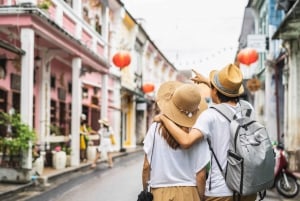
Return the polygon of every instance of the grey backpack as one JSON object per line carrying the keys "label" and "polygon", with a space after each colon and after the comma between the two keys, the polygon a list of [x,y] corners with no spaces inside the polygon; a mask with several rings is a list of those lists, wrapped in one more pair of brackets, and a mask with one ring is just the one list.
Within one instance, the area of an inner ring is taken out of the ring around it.
{"label": "grey backpack", "polygon": [[251,116],[252,109],[249,104],[241,100],[239,102],[240,106],[235,113],[224,104],[213,105],[211,108],[215,109],[227,119],[230,123],[230,135],[229,149],[227,155],[227,165],[225,170],[222,169],[210,145],[210,148],[224,177],[227,185],[234,193],[240,196],[243,195],[251,195],[257,193],[259,193],[261,199],[263,199],[265,195],[266,189],[271,187],[274,182],[274,177],[275,155],[271,142],[265,127],[263,125],[256,121]]}

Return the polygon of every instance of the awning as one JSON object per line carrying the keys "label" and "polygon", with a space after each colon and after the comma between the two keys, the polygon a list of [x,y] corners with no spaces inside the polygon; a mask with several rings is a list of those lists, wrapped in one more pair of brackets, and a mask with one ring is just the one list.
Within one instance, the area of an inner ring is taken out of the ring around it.
{"label": "awning", "polygon": [[300,0],[297,0],[294,4],[293,6],[288,12],[284,19],[279,26],[275,33],[273,34],[272,39],[281,39],[285,40],[292,39],[298,39],[300,34]]}
{"label": "awning", "polygon": [[136,97],[136,102],[140,103],[145,102],[148,104],[152,104],[154,102],[153,98],[149,97],[142,92],[140,91],[136,91],[123,86],[121,88],[121,92],[129,93],[131,95],[135,95]]}
{"label": "awning", "polygon": [[144,94],[141,92],[136,91],[132,89],[130,89],[126,87],[122,86],[121,89],[121,91],[124,91],[129,93],[130,94],[135,95],[139,97],[144,97]]}
{"label": "awning", "polygon": [[0,39],[0,48],[2,48],[6,50],[14,53],[20,55],[24,55],[26,52],[23,50],[4,41]]}

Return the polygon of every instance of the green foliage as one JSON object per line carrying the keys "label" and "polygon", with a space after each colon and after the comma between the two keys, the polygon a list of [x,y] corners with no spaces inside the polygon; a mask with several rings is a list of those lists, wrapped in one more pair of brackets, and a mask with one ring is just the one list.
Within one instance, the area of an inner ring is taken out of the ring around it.
{"label": "green foliage", "polygon": [[38,6],[39,8],[47,10],[48,9],[52,6],[52,4],[51,0],[45,0],[41,1],[39,4],[38,2]]}
{"label": "green foliage", "polygon": [[36,134],[35,131],[26,124],[21,121],[20,114],[16,114],[10,115],[6,113],[2,112],[0,112],[0,125],[4,125],[6,128],[10,127],[11,132],[7,132],[5,136],[0,137],[0,146],[9,148],[10,153],[17,153],[21,151],[21,150],[25,150],[29,148],[29,141],[33,142],[36,138]]}
{"label": "green foliage", "polygon": [[50,125],[50,134],[56,134],[54,135],[58,136],[62,135],[61,131],[59,127],[55,125]]}
{"label": "green foliage", "polygon": [[72,151],[71,147],[64,146],[62,149],[62,151],[66,152],[66,155],[71,155],[71,151]]}

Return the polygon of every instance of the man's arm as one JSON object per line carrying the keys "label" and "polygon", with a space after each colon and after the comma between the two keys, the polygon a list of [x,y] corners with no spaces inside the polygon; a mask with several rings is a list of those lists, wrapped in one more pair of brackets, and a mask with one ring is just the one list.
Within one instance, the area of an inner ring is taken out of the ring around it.
{"label": "man's arm", "polygon": [[145,153],[143,168],[142,175],[142,179],[143,189],[146,189],[148,181],[149,181],[150,175],[150,165],[147,159],[147,157]]}
{"label": "man's arm", "polygon": [[206,169],[205,167],[200,171],[198,172],[196,176],[197,186],[198,193],[201,201],[204,201],[205,186],[206,180]]}
{"label": "man's arm", "polygon": [[[190,129],[192,130],[188,133],[183,130],[179,127],[172,121],[168,119],[165,115],[159,115],[159,118],[160,120],[165,126],[169,132],[175,139],[180,145],[181,147],[185,149],[188,148],[193,145],[193,143],[199,140],[202,140],[204,136],[203,135],[198,129]],[[157,118],[154,119],[157,120]]]}

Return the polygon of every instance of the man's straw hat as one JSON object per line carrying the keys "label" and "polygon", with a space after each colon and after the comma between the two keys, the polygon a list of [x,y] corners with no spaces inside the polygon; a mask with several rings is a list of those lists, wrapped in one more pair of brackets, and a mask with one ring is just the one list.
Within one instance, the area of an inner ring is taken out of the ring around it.
{"label": "man's straw hat", "polygon": [[162,84],[159,89],[157,95],[157,104],[162,114],[166,115],[170,119],[180,126],[188,127],[192,127],[197,119],[201,112],[207,108],[207,105],[204,99],[205,98],[201,98],[201,91],[199,87],[195,84],[183,83],[176,81],[169,81]]}
{"label": "man's straw hat", "polygon": [[223,68],[219,71],[215,70],[211,71],[209,76],[212,84],[219,92],[229,97],[237,97],[244,93],[244,88],[242,84],[243,78],[243,76],[240,70],[237,66],[233,64],[229,64]]}

